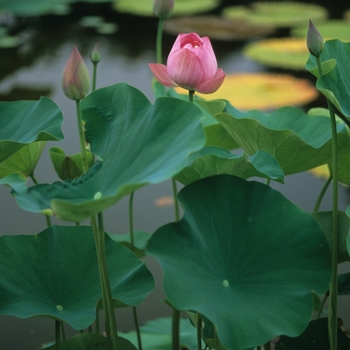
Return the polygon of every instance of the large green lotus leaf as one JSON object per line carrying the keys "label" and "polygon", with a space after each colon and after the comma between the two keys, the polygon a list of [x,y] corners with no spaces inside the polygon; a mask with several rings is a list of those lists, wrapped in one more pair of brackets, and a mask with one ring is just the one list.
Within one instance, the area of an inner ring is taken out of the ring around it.
{"label": "large green lotus leaf", "polygon": [[[339,240],[338,259],[338,263],[342,263],[350,260],[349,253],[347,247],[347,237],[350,231],[350,218],[346,213],[342,212],[338,212],[339,222]],[[331,250],[332,250],[332,244],[333,240],[332,239],[332,227],[333,215],[332,210],[328,212],[320,212],[312,213],[312,215],[319,224],[323,231],[326,237]]]}
{"label": "large green lotus leaf", "polygon": [[[307,350],[329,350],[328,322],[327,318],[323,318],[311,321],[306,330],[300,336],[295,338],[291,338],[285,335],[281,336],[275,348],[277,350]],[[345,350],[350,348],[350,339],[346,333],[344,327],[339,326],[337,339],[338,339],[338,344],[337,348],[340,350]]]}
{"label": "large green lotus leaf", "polygon": [[38,101],[26,101],[4,102],[0,102],[0,161],[5,160],[25,145],[35,141],[56,140],[63,140],[63,136],[61,129],[63,118],[62,114],[58,106],[50,99],[43,97]]}
{"label": "large green lotus leaf", "polygon": [[[172,350],[172,338],[171,334],[172,320],[171,318],[158,318],[158,319],[150,321],[140,327],[142,342],[142,348],[145,350]],[[181,318],[180,321],[180,341],[182,348],[192,350],[197,350],[196,331],[189,321],[190,320]],[[137,336],[135,331],[122,334],[122,336],[130,340],[133,344],[137,345]]]}
{"label": "large green lotus leaf", "polygon": [[[241,146],[248,156],[252,156],[259,150],[264,150],[272,154],[278,162],[286,175],[301,172],[329,162],[331,159],[331,131],[329,117],[322,116],[309,116],[299,109],[292,107],[284,107],[271,113],[264,113],[256,110],[245,112],[240,111],[231,106],[227,106],[227,113],[221,113],[215,118],[220,122],[235,141]],[[350,145],[350,138],[347,132],[344,124],[337,124],[338,138],[339,154],[348,154]]]}
{"label": "large green lotus leaf", "polygon": [[164,272],[164,291],[170,303],[180,310],[193,310],[201,313],[215,324],[222,345],[231,349],[245,349],[265,342],[280,334],[296,336],[306,328],[313,311],[312,290],[322,295],[327,288],[331,277],[331,258],[329,246],[323,232],[312,216],[294,205],[278,192],[258,182],[250,182],[234,176],[219,175],[203,179],[186,186],[180,193],[178,197],[184,208],[184,216],[179,222],[168,224],[158,229],[152,236],[145,251],[159,260]]}
{"label": "large green lotus leaf", "polygon": [[[77,330],[86,328],[95,321],[97,303],[101,297],[101,291],[94,238],[91,227],[79,226],[53,226],[35,235],[0,236],[0,271],[1,276],[0,285],[0,315],[10,315],[21,318],[40,316],[46,316],[66,322]],[[128,249],[112,240],[106,236],[106,251],[113,298],[118,300],[127,305],[138,305],[154,288],[154,280],[146,266]]]}
{"label": "large green lotus leaf", "polygon": [[202,114],[199,108],[188,102],[166,97],[157,98],[153,106],[140,91],[124,83],[97,90],[86,97],[81,103],[82,112],[85,122],[86,138],[90,145],[92,153],[97,154],[103,160],[97,162],[82,176],[71,181],[57,182],[50,185],[45,184],[26,188],[24,181],[18,176],[9,175],[0,182],[12,186],[12,191],[21,207],[29,211],[36,212],[52,213],[62,219],[77,222],[97,213],[116,203],[119,199],[147,183],[157,183],[172,177],[182,169],[186,163],[189,154],[202,148],[205,142],[205,135],[200,121]]}
{"label": "large green lotus leaf", "polygon": [[34,142],[24,146],[18,150],[18,151],[2,162],[0,164],[0,179],[12,173],[19,173],[25,176],[29,176],[33,175],[36,166],[38,162],[46,143],[45,141],[41,141],[37,142]]}
{"label": "large green lotus leaf", "polygon": [[[218,100],[206,101],[196,97],[194,100],[194,104],[200,108],[204,116],[201,120],[203,127],[205,127],[206,137],[207,138],[206,143],[207,146],[217,146],[226,148],[232,150],[240,147],[231,137],[230,137],[225,129],[219,124],[215,118],[215,116],[224,111],[225,111],[228,101],[224,100]],[[184,100],[188,100],[188,95],[182,94],[177,92],[172,88],[167,90],[164,86],[157,81],[153,80],[152,84],[154,91],[156,97],[172,97]]]}
{"label": "large green lotus leaf", "polygon": [[[350,117],[350,108],[348,103],[350,91],[350,72],[348,68],[348,64],[350,59],[350,43],[344,43],[339,40],[330,40],[325,42],[324,50],[320,56],[324,66],[323,72],[324,74],[318,78],[316,85],[320,92],[326,96],[337,108],[345,117]],[[315,57],[310,54],[309,59],[306,65],[307,69],[316,76],[318,76],[317,64]]]}
{"label": "large green lotus leaf", "polygon": [[[188,15],[203,12],[209,11],[213,9],[219,5],[219,0],[177,0],[175,2],[173,15]],[[154,0],[115,0],[113,6],[117,11],[129,13],[142,16],[155,16],[152,12],[153,4]]]}
{"label": "large green lotus leaf", "polygon": [[274,157],[268,152],[260,150],[257,153],[250,157],[243,153],[239,155],[233,154],[226,149],[217,147],[205,147],[197,152],[192,153],[189,158],[188,164],[180,173],[176,175],[176,179],[183,184],[187,185],[199,179],[216,175],[223,174],[234,175],[245,179],[256,176],[258,177],[267,178],[283,183],[284,174],[283,171]]}

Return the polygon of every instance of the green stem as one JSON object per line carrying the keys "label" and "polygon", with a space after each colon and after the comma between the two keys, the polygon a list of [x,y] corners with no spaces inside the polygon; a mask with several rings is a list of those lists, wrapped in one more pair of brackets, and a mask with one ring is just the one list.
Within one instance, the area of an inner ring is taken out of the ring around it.
{"label": "green stem", "polygon": [[189,90],[189,101],[193,103],[193,99],[195,91]]}
{"label": "green stem", "polygon": [[129,223],[130,241],[131,247],[133,252],[135,252],[134,234],[133,221],[133,203],[134,193],[133,191],[130,195],[129,200]]}
{"label": "green stem", "polygon": [[61,322],[57,320],[55,322],[55,346],[56,350],[60,350],[60,332]]}
{"label": "green stem", "polygon": [[180,311],[174,308],[173,307],[172,322],[172,350],[180,350],[180,341],[179,337],[180,325]]}
{"label": "green stem", "polygon": [[175,220],[178,221],[180,220],[179,201],[178,203],[177,196],[177,186],[176,181],[173,177],[172,180],[172,182],[173,194],[175,210]]}
{"label": "green stem", "polygon": [[[100,212],[98,215],[98,225],[94,216],[91,217],[91,222],[94,234],[97,253],[102,293],[103,305],[105,316],[106,330],[109,349],[118,350],[118,336],[116,323],[114,311],[113,302],[108,272],[106,256],[105,245],[105,239],[102,214]],[[111,347],[111,339],[113,343]]]}
{"label": "green stem", "polygon": [[268,342],[264,344],[264,350],[270,350],[270,342]]}
{"label": "green stem", "polygon": [[98,310],[96,314],[95,327],[95,331],[98,335],[100,333],[100,329],[99,318],[99,312]]}
{"label": "green stem", "polygon": [[202,337],[201,333],[202,329],[202,321],[201,314],[199,313],[197,313],[197,326],[196,324],[197,332],[197,344],[198,350],[200,350],[202,349],[201,345]]}
{"label": "green stem", "polygon": [[270,186],[271,179],[269,178],[267,178],[265,182],[266,185],[269,186]]}
{"label": "green stem", "polygon": [[86,153],[85,141],[84,132],[84,128],[81,113],[80,104],[80,100],[76,100],[76,108],[78,127],[79,137],[81,153],[83,173],[85,173],[88,169],[88,165]]}
{"label": "green stem", "polygon": [[322,189],[318,197],[314,207],[313,212],[318,212],[322,201],[325,194],[332,180],[332,173],[327,180],[322,188]]}
{"label": "green stem", "polygon": [[156,43],[156,47],[157,63],[162,63],[162,39],[164,23],[164,19],[159,19],[158,26]]}
{"label": "green stem", "polygon": [[[332,276],[329,289],[330,295],[328,321],[328,327],[330,346],[330,350],[337,350],[337,334],[338,322],[337,318],[338,306],[338,252],[339,243],[338,222],[338,166],[337,143],[336,116],[335,116],[334,105],[327,98],[327,103],[330,114],[330,118],[332,134],[332,174],[333,178],[332,187],[332,203],[333,207],[332,230]],[[321,77],[323,73],[322,63],[318,55],[317,58],[318,69]]]}
{"label": "green stem", "polygon": [[[134,233],[133,216],[133,203],[134,193],[133,191],[130,195],[129,200],[129,222],[130,240],[131,248],[134,253],[135,251]],[[136,306],[132,306],[133,313],[133,317],[137,336],[138,346],[138,350],[142,350],[142,346],[141,335],[139,326],[137,310]]]}
{"label": "green stem", "polygon": [[109,309],[107,303],[107,296],[105,290],[104,275],[102,269],[102,265],[100,253],[100,249],[99,230],[97,223],[95,216],[91,217],[91,225],[93,230],[96,249],[97,258],[99,270],[100,281],[102,296],[102,301],[104,314],[105,324],[105,329],[106,333],[107,343],[108,350],[112,350],[112,340],[110,328],[109,315]]}
{"label": "green stem", "polygon": [[98,65],[97,63],[93,63],[93,69],[92,84],[92,91],[95,91],[96,89],[97,72],[97,65]]}

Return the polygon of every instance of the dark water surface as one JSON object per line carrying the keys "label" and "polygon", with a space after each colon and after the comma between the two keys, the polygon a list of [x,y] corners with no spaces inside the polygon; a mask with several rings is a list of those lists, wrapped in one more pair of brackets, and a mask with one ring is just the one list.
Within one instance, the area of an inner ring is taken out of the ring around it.
{"label": "dark water surface", "polygon": [[[75,103],[64,96],[60,86],[61,73],[74,45],[77,45],[90,69],[89,55],[97,41],[103,58],[98,68],[98,87],[106,86],[121,82],[125,82],[139,89],[152,101],[153,95],[150,84],[152,76],[147,64],[155,61],[155,48],[156,20],[125,16],[92,6],[76,6],[72,16],[59,18],[52,16],[27,20],[17,20],[16,28],[25,42],[17,49],[0,50],[0,96],[4,100],[10,91],[16,87],[24,88],[30,95],[17,95],[14,99],[27,99],[39,90],[46,91],[48,96],[59,105],[65,117],[63,128],[65,142],[48,142],[35,174],[40,182],[51,182],[57,180],[48,155],[48,148],[54,146],[62,147],[68,155],[79,152],[79,146],[75,112]],[[31,350],[38,349],[41,344],[54,339],[54,320],[43,318],[22,320],[11,317],[0,317],[0,346],[2,350],[13,350],[22,349]],[[135,193],[135,229],[152,232],[163,224],[174,220],[174,211],[172,206],[158,207],[154,202],[160,197],[172,195],[170,181],[156,185],[146,186]],[[1,235],[32,234],[42,231],[46,226],[44,217],[26,212],[18,208],[7,187],[0,187]],[[271,184],[294,203],[307,211],[311,211],[324,181],[306,173],[287,177],[285,185]],[[213,42],[213,46],[217,53],[219,65],[227,72],[244,71],[260,71],[264,68],[245,59],[240,51],[242,44]],[[161,270],[154,260],[148,259],[147,264],[157,277],[158,284],[157,291],[148,297],[145,303],[139,307],[141,323],[154,318],[171,314],[169,307],[162,303]],[[105,227],[107,232],[120,233],[128,232],[128,199],[124,198],[116,205],[105,212]],[[118,24],[119,29],[114,35],[98,35],[94,29],[81,28],[77,23],[83,12],[85,15],[100,14]],[[118,323],[120,330],[129,330],[133,328],[131,309],[117,310]],[[345,325],[350,328],[349,306],[340,299],[340,315],[345,321]],[[341,186],[340,197],[340,207],[343,211],[349,201],[348,192]],[[172,36],[164,36],[164,52],[168,52],[174,40]],[[328,190],[321,210],[329,210],[331,206],[331,194]],[[66,328],[67,337],[77,332]],[[56,220],[52,221],[56,224],[66,224]]]}

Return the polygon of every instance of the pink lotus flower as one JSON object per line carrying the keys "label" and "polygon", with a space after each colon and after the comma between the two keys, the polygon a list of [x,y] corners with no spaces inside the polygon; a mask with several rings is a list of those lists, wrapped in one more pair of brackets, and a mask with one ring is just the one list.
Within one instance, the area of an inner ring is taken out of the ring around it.
{"label": "pink lotus flower", "polygon": [[63,90],[66,96],[73,100],[80,100],[84,98],[88,92],[90,87],[90,76],[87,68],[81,55],[75,46],[67,62],[62,75],[61,84]]}
{"label": "pink lotus flower", "polygon": [[158,81],[162,84],[169,87],[174,87],[179,86],[188,90],[206,94],[212,93],[219,89],[225,79],[225,74],[222,69],[217,67],[217,61],[208,36],[201,38],[198,34],[194,33],[189,34],[179,34],[172,48],[167,60],[167,65],[151,63],[149,65],[152,72]]}

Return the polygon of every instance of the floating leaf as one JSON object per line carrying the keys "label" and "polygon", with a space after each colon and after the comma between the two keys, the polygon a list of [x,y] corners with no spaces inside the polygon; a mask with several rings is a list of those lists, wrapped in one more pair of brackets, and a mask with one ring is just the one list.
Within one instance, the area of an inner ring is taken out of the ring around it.
{"label": "floating leaf", "polygon": [[[300,172],[331,162],[331,130],[329,122],[329,117],[322,116],[309,116],[299,109],[291,107],[284,107],[271,113],[265,113],[258,111],[254,111],[242,112],[227,104],[227,113],[221,113],[216,118],[231,136],[249,156],[253,156],[258,150],[265,150],[274,156],[286,175]],[[349,155],[350,137],[344,124],[337,124],[338,135],[339,155]]]}
{"label": "floating leaf", "polygon": [[[318,96],[318,92],[307,79],[299,79],[289,75],[272,74],[264,73],[243,73],[241,74],[228,74],[225,79],[223,84],[218,91],[210,95],[197,94],[204,99],[224,99],[228,101],[237,108],[243,110],[256,109],[269,110],[278,108],[287,105],[299,106],[308,103],[313,100]],[[175,91],[184,93],[184,89],[176,88]]]}
{"label": "floating leaf", "polygon": [[[344,41],[350,41],[350,36],[349,29],[350,27],[349,22],[341,20],[326,20],[328,21],[323,21],[316,24],[317,29],[321,34],[324,40],[337,39]],[[304,26],[297,27],[292,29],[292,35],[298,37],[303,38],[304,42],[306,37],[308,28],[307,22]]]}
{"label": "floating leaf", "polygon": [[303,70],[305,69],[305,64],[309,56],[309,52],[306,46],[305,38],[301,39],[295,38],[272,38],[251,43],[244,47],[244,52],[247,57],[260,63],[269,66],[286,69]]}
{"label": "floating leaf", "polygon": [[1,10],[5,10],[19,16],[34,16],[52,14],[61,15],[69,13],[69,6],[68,1],[56,0],[49,0],[51,1],[43,0],[37,0],[33,2],[29,2],[26,0],[18,0],[14,1],[10,0],[1,0]]}
{"label": "floating leaf", "polygon": [[[288,337],[284,335],[280,337],[280,338],[275,348],[277,350],[294,350],[298,349],[317,350],[329,350],[329,343],[328,322],[327,318],[322,318],[310,322],[307,328],[299,337],[293,338]],[[338,326],[338,331],[337,335],[338,343],[337,349],[350,349],[350,338],[348,334],[343,326]]]}
{"label": "floating leaf", "polygon": [[7,36],[0,36],[0,48],[13,48],[19,46],[21,42],[20,38],[16,36],[9,36],[5,35]]}
{"label": "floating leaf", "polygon": [[[176,0],[174,8],[174,15],[189,15],[198,13],[205,12],[212,10],[219,5],[219,0]],[[152,12],[153,4],[153,0],[116,0],[113,4],[114,9],[120,12],[130,13],[141,16],[154,16]]]}
{"label": "floating leaf", "polygon": [[87,96],[80,104],[85,122],[86,140],[90,145],[92,153],[98,155],[102,160],[97,162],[82,176],[71,181],[55,182],[50,185],[39,185],[27,188],[22,178],[11,175],[3,179],[0,183],[12,186],[12,192],[23,209],[33,212],[52,213],[64,220],[78,222],[99,212],[116,203],[119,199],[146,184],[161,182],[173,176],[183,168],[187,160],[189,154],[202,148],[205,142],[205,137],[201,122],[202,114],[198,107],[188,102],[172,98],[157,98],[153,106],[140,91],[123,83],[97,90]]}
{"label": "floating leaf", "polygon": [[56,140],[62,140],[63,136],[61,129],[63,118],[62,114],[58,106],[50,99],[43,97],[38,101],[27,101],[5,102],[0,102],[0,113],[1,117],[0,124],[0,162],[4,160],[13,154],[25,145],[35,141]]}
{"label": "floating leaf", "polygon": [[182,32],[183,33],[195,32],[201,36],[208,36],[212,39],[219,40],[243,40],[254,37],[270,34],[274,31],[274,27],[256,25],[240,19],[235,21],[215,16],[194,16],[196,17],[184,16],[186,17],[173,18],[166,21],[164,26],[164,30],[169,33],[175,35]]}
{"label": "floating leaf", "polygon": [[237,155],[232,153],[226,149],[215,147],[204,147],[202,150],[192,153],[188,161],[188,166],[183,169],[180,173],[176,175],[176,179],[183,184],[187,185],[202,178],[222,174],[234,175],[246,179],[252,177],[259,177],[272,179],[279,182],[283,182],[284,175],[283,171],[274,157],[270,153],[263,151],[259,151],[251,157],[249,157],[245,154]]}
{"label": "floating leaf", "polygon": [[[95,319],[97,302],[101,299],[101,291],[94,238],[91,227],[79,226],[53,226],[35,235],[0,236],[0,268],[2,277],[0,283],[0,315],[10,315],[21,318],[25,318],[37,316],[46,316],[66,322],[78,330],[83,329],[92,324]],[[152,275],[143,263],[128,249],[106,237],[106,251],[113,298],[118,300],[127,305],[138,305],[154,288],[154,283]]]}
{"label": "floating leaf", "polygon": [[296,26],[304,23],[311,18],[314,20],[325,19],[327,16],[327,10],[318,5],[290,1],[286,2],[274,1],[267,1],[265,2],[258,2],[252,3],[250,7],[242,6],[234,6],[228,7],[223,10],[223,16],[232,19],[232,20],[244,18],[254,24],[274,26],[283,28]]}
{"label": "floating leaf", "polygon": [[19,173],[26,177],[29,176],[33,176],[35,168],[38,162],[46,143],[45,141],[39,141],[41,142],[36,142],[26,145],[20,149],[15,153],[4,161],[0,163],[0,179],[12,173]]}
{"label": "floating leaf", "polygon": [[[223,346],[233,349],[243,349],[261,344],[281,334],[296,336],[306,328],[313,311],[311,291],[322,294],[326,291],[331,277],[331,256],[327,241],[317,222],[310,215],[291,203],[278,192],[260,183],[226,175],[219,175],[197,181],[185,187],[178,196],[184,208],[185,215],[180,221],[163,226],[152,235],[147,247],[147,254],[156,257],[162,266],[164,274],[164,291],[170,303],[180,310],[193,310],[201,313],[215,324],[218,336]],[[249,332],[241,331],[249,328]]]}

